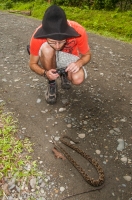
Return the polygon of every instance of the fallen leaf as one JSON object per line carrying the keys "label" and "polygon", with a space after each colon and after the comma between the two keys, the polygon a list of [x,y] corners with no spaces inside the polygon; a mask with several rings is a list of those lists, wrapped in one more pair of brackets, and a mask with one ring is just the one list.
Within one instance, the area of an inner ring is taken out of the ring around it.
{"label": "fallen leaf", "polygon": [[52,151],[54,154],[56,158],[62,158],[60,159],[65,160],[66,159],[62,153],[61,153],[54,147],[52,150]]}

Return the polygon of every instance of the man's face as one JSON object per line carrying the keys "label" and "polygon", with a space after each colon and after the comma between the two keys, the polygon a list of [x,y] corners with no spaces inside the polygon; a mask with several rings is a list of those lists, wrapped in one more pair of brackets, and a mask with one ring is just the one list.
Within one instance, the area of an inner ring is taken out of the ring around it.
{"label": "man's face", "polygon": [[48,38],[47,37],[47,42],[54,50],[58,50],[58,51],[62,49],[66,42],[66,40],[55,40]]}

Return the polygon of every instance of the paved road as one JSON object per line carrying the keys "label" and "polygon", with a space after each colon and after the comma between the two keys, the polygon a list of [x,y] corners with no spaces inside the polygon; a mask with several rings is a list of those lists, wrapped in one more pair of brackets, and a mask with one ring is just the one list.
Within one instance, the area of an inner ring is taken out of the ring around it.
{"label": "paved road", "polygon": [[[50,174],[50,192],[46,194],[46,200],[60,200],[66,195],[86,191],[92,188],[89,184],[87,184],[73,166],[67,160],[63,161],[59,159],[55,159],[52,150],[53,146],[50,142],[52,134],[58,139],[61,135],[66,134],[79,141],[80,143],[79,147],[98,161],[105,171],[105,186],[100,192],[96,191],[92,193],[84,194],[70,199],[75,200],[128,200],[132,199],[132,181],[125,180],[124,176],[132,177],[132,45],[121,42],[89,33],[89,42],[93,56],[91,62],[88,64],[87,69],[89,76],[85,83],[79,87],[73,86],[70,91],[64,91],[58,86],[58,103],[52,106],[47,105],[44,98],[44,94],[47,84],[43,77],[38,76],[31,71],[28,66],[28,55],[26,51],[26,47],[34,30],[41,22],[31,18],[27,18],[23,16],[11,14],[4,12],[0,12],[0,77],[0,100],[4,100],[5,104],[9,111],[13,112],[19,121],[19,138],[29,137],[34,144],[34,151],[33,158],[36,159],[40,158],[43,162],[43,170]],[[90,176],[97,178],[97,175],[89,163],[78,156],[75,152],[71,151],[72,156],[86,169]],[[120,138],[125,145],[122,151],[116,149],[121,147]],[[62,185],[66,190],[60,193],[59,189]],[[65,111],[61,112],[58,110],[65,107]],[[80,138],[80,134],[84,134],[84,139]],[[128,161],[124,162],[122,158],[124,158]],[[51,183],[55,183],[53,188]]]}

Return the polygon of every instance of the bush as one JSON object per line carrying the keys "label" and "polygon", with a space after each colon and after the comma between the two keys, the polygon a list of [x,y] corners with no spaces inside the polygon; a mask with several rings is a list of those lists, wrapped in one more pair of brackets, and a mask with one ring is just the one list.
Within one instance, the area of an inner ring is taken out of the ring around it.
{"label": "bush", "polygon": [[91,0],[81,0],[83,1],[77,0],[52,0],[52,3],[58,5],[70,6],[81,7],[88,6],[89,7]]}
{"label": "bush", "polygon": [[89,9],[93,9],[102,10],[102,9],[107,10],[115,10],[113,9],[118,8],[122,11],[131,10],[131,2],[132,0],[80,0],[82,1],[78,0],[51,0],[52,3],[58,5],[68,6],[81,7],[81,8],[88,7]]}
{"label": "bush", "polygon": [[9,9],[13,7],[13,2],[10,0],[8,0],[4,5],[4,9]]}

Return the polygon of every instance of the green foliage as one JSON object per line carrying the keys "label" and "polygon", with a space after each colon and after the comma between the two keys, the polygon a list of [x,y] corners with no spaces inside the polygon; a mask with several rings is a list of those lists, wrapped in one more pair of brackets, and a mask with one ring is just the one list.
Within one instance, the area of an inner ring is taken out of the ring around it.
{"label": "green foliage", "polygon": [[89,0],[81,0],[83,1],[77,0],[52,0],[53,5],[54,4],[68,6],[70,6],[83,7],[88,6],[89,7],[91,3],[91,1]]}
{"label": "green foliage", "polygon": [[34,6],[32,10],[32,16],[34,17],[42,20],[42,18],[46,9],[50,6],[48,3],[46,3],[43,1],[44,2],[39,4],[38,2],[40,1],[41,3],[41,0],[37,0],[34,2]]}
{"label": "green foliage", "polygon": [[[32,149],[33,144],[26,138],[22,140],[20,140],[17,136],[18,129],[17,126],[17,121],[14,121],[12,113],[4,113],[4,103],[1,103],[0,106],[0,183],[5,183],[4,180],[5,178],[8,182],[12,180],[12,178],[14,179],[16,183],[22,183],[26,181],[27,185],[33,176],[35,177],[42,176],[42,172],[38,170],[38,166],[36,161],[33,161],[30,155],[30,154],[33,150]],[[1,187],[0,188],[0,199],[8,199],[8,198],[5,193],[5,189]]]}
{"label": "green foliage", "polygon": [[[121,11],[131,10],[132,8],[132,0],[80,0],[50,0],[51,3],[54,4],[62,6],[70,6],[74,7],[85,8],[101,10],[112,10],[117,9]],[[1,3],[4,4],[6,9],[12,8],[11,5],[13,3],[21,3],[19,2],[26,3],[32,3],[32,2],[36,4],[41,5],[45,4],[49,1],[47,0],[6,0],[0,0]]]}
{"label": "green foliage", "polygon": [[127,10],[126,15],[128,15],[128,17],[132,17],[132,11],[128,11]]}
{"label": "green foliage", "polygon": [[[25,139],[22,141],[15,137],[15,135],[17,131],[16,122],[13,121],[13,118],[11,114],[2,114],[1,113],[0,118],[3,124],[3,126],[4,127],[0,128],[0,170],[1,168],[0,176],[0,180],[4,177],[10,175],[8,174],[12,175],[16,174],[16,177],[28,176],[32,174],[35,174],[35,171],[34,162],[31,162],[31,160],[30,156],[27,156],[28,154],[32,152],[32,146],[29,140],[27,139]],[[24,168],[28,162],[32,166],[31,170],[25,170]]]}
{"label": "green foliage", "polygon": [[4,9],[9,9],[13,7],[13,1],[12,0],[8,0],[4,5]]}
{"label": "green foliage", "polygon": [[111,0],[105,0],[104,7],[107,11],[108,10],[115,9],[116,5],[117,2],[114,0],[115,1]]}
{"label": "green foliage", "polygon": [[92,8],[97,9],[99,10],[104,8],[104,1],[102,0],[94,0],[94,2],[92,6]]}
{"label": "green foliage", "polygon": [[52,0],[53,5],[54,4],[66,6],[71,6],[82,7],[84,8],[86,6],[91,9],[95,9],[100,10],[104,9],[107,10],[112,10],[116,8],[119,8],[121,10],[130,10],[131,8],[131,0],[81,0],[83,1],[77,0]]}
{"label": "green foliage", "polygon": [[77,8],[69,7],[71,8],[63,7],[65,11],[68,18],[76,21],[83,25],[86,29],[86,30],[108,36],[120,39],[121,40],[128,41],[132,41],[132,26],[129,25],[132,24],[132,19],[131,15],[132,13],[131,11],[123,12],[109,11],[89,10],[84,9],[84,10]]}
{"label": "green foliage", "polygon": [[15,3],[13,9],[16,10],[31,10],[31,12],[34,7],[34,2],[26,3],[19,2],[19,4],[17,1],[16,5]]}

